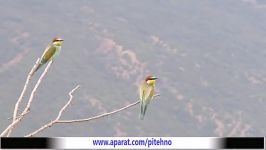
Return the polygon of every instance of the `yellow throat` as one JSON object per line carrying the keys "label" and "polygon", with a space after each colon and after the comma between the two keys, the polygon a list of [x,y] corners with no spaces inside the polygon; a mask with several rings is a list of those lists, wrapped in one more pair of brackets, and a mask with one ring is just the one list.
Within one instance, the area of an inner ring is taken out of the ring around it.
{"label": "yellow throat", "polygon": [[148,79],[147,84],[151,85],[155,85],[156,80],[149,80]]}
{"label": "yellow throat", "polygon": [[56,46],[61,46],[63,42],[64,41],[56,41],[52,43]]}

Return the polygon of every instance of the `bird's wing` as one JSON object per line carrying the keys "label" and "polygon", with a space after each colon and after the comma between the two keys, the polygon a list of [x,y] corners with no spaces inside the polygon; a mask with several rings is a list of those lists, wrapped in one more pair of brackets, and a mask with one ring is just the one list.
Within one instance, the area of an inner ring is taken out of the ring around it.
{"label": "bird's wing", "polygon": [[145,93],[147,93],[145,95],[145,99],[147,103],[150,103],[151,99],[152,100],[154,93],[154,86],[147,86]]}
{"label": "bird's wing", "polygon": [[56,52],[56,47],[52,45],[48,45],[48,46],[45,50],[42,56],[41,63],[45,63],[51,59],[52,59],[52,58]]}
{"label": "bird's wing", "polygon": [[144,97],[145,93],[145,88],[146,86],[145,82],[141,82],[140,86],[139,87],[139,99],[142,100],[146,97]]}
{"label": "bird's wing", "polygon": [[152,98],[154,94],[154,86],[151,86],[146,83],[147,82],[142,82],[139,88],[139,96],[140,100],[145,101],[145,103],[149,103]]}

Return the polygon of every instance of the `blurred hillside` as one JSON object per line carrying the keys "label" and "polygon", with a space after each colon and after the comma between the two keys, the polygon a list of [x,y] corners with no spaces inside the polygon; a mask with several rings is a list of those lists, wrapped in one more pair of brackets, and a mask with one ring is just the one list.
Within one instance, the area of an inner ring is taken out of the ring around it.
{"label": "blurred hillside", "polygon": [[[161,95],[154,100],[149,107],[144,121],[138,120],[139,107],[134,107],[113,116],[90,122],[54,126],[37,136],[265,136],[266,96],[266,3],[259,0],[228,0],[220,1],[216,0],[194,1],[182,0],[156,1],[148,0],[139,2],[131,0],[126,1],[118,0],[106,1],[102,0],[94,1],[47,0],[43,1],[28,0],[22,1],[15,0],[11,1],[2,1],[0,7],[0,113],[0,128],[1,132],[9,123],[8,118],[12,116],[13,109],[22,89],[29,71],[44,49],[54,36],[60,36],[65,40],[60,56],[56,59],[46,77],[39,88],[31,108],[31,112],[19,125],[13,135],[22,136],[38,128],[55,117],[58,111],[68,101],[68,92],[78,84],[82,87],[75,93],[74,102],[68,109],[63,118],[68,119],[84,118],[111,111],[138,100],[137,85],[144,76],[151,73],[159,77],[156,87],[157,92]],[[30,86],[31,90],[43,68],[34,77]]]}

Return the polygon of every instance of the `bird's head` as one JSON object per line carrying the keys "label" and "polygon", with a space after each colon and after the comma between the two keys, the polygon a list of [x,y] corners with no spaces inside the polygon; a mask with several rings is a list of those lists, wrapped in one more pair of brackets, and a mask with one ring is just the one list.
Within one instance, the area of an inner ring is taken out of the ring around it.
{"label": "bird's head", "polygon": [[53,44],[57,46],[61,46],[64,40],[58,37],[55,37],[52,42]]}
{"label": "bird's head", "polygon": [[149,75],[147,76],[146,76],[145,80],[147,84],[152,85],[154,85],[156,81],[156,79],[157,79],[159,78]]}

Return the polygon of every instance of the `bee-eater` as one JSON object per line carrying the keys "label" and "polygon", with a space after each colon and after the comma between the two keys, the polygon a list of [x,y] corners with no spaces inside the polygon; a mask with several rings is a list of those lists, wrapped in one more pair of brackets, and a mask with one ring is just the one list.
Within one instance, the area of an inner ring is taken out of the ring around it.
{"label": "bee-eater", "polygon": [[153,76],[150,75],[148,76],[140,83],[139,88],[140,103],[140,107],[141,111],[140,112],[140,116],[139,116],[142,121],[144,118],[144,116],[146,112],[148,104],[150,103],[154,95],[154,91],[155,83],[157,78]]}
{"label": "bee-eater", "polygon": [[64,40],[58,37],[56,37],[51,41],[53,42],[49,44],[42,55],[42,56],[39,61],[37,66],[33,72],[33,73],[37,71],[40,67],[49,61],[54,59],[55,56],[58,55],[61,49],[61,46]]}

